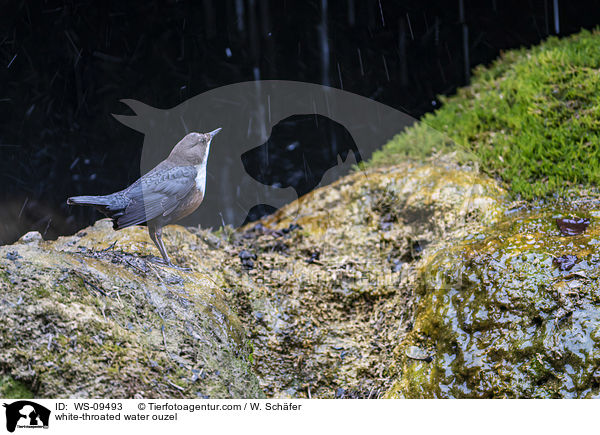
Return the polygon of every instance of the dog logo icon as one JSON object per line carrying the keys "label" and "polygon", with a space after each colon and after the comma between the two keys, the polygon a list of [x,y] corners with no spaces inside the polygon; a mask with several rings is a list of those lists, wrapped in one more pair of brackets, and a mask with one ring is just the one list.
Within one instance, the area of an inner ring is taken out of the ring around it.
{"label": "dog logo icon", "polygon": [[6,409],[6,427],[9,432],[14,432],[16,428],[48,428],[51,411],[43,406],[31,401],[22,400],[7,404],[2,404]]}

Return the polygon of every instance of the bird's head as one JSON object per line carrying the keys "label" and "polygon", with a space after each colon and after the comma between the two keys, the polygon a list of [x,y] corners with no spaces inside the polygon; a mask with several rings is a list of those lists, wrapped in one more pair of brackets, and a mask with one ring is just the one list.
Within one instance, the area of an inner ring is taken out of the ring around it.
{"label": "bird's head", "polygon": [[197,133],[195,132],[187,134],[180,142],[175,145],[168,158],[175,163],[185,165],[197,165],[206,164],[208,157],[211,142],[215,135],[221,131],[221,127],[208,133]]}

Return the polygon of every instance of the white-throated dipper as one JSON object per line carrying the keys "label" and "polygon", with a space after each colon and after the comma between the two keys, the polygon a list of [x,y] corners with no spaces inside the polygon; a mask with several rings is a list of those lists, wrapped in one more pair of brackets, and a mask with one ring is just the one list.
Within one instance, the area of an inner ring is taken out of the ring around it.
{"label": "white-throated dipper", "polygon": [[168,256],[162,240],[162,227],[179,220],[195,211],[201,203],[204,197],[206,181],[206,167],[211,141],[222,128],[219,128],[209,133],[189,133],[175,146],[168,157],[128,187],[118,192],[103,196],[79,196],[68,198],[67,205],[91,205],[113,220],[113,228],[117,230],[138,224],[147,223],[150,236],[157,247],[166,265],[173,266]]}

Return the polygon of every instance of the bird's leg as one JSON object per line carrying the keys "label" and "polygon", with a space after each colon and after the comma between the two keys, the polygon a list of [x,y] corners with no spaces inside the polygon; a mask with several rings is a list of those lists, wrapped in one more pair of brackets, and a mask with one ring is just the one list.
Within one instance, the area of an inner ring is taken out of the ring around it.
{"label": "bird's leg", "polygon": [[152,240],[157,247],[161,255],[163,260],[166,265],[173,266],[168,256],[162,240],[162,228],[160,227],[148,226],[149,233]]}
{"label": "bird's leg", "polygon": [[186,268],[177,266],[172,263],[171,262],[168,256],[164,245],[162,239],[162,227],[155,227],[149,225],[148,228],[150,236],[152,240],[155,244],[160,252],[162,257],[162,262],[166,265],[173,268],[185,271],[191,270],[190,268]]}

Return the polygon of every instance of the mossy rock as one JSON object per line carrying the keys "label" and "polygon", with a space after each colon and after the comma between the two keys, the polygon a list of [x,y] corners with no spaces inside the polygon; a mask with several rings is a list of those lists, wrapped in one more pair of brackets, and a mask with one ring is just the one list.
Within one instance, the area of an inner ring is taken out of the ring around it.
{"label": "mossy rock", "polygon": [[[114,232],[108,220],[54,242],[41,240],[39,233],[27,234],[15,245],[0,247],[0,307],[4,320],[0,325],[0,393],[12,397],[321,397],[593,397],[598,395],[599,280],[600,206],[595,198],[575,198],[553,207],[507,204],[507,193],[493,179],[448,160],[433,160],[427,163],[407,163],[353,174],[297,200],[266,219],[235,232],[229,229],[213,232],[169,225],[163,234],[175,262],[192,270],[185,271],[157,265],[153,259],[158,253],[142,226]],[[554,219],[573,214],[592,220],[584,234],[568,237],[560,235]],[[553,260],[567,254],[577,258],[570,270],[561,270]]]}
{"label": "mossy rock", "polygon": [[455,151],[462,160],[476,160],[485,172],[504,181],[511,193],[529,199],[563,193],[570,188],[597,186],[600,179],[600,50],[600,32],[584,30],[578,34],[562,39],[551,37],[539,46],[506,52],[489,67],[479,66],[474,72],[471,85],[459,89],[455,96],[439,97],[444,105],[435,112],[424,116],[420,122],[398,135],[373,156],[370,165],[392,165],[405,161],[407,157],[418,158],[437,152]]}
{"label": "mossy rock", "polygon": [[250,348],[247,344],[245,331],[235,313],[231,311],[221,286],[223,278],[207,264],[197,262],[210,248],[196,236],[181,227],[168,227],[166,241],[178,244],[177,261],[190,264],[192,271],[184,272],[152,263],[150,254],[155,249],[143,227],[134,227],[118,232],[113,231],[110,220],[102,220],[73,236],[60,238],[56,241],[42,241],[39,233],[29,233],[14,245],[0,247],[1,293],[0,307],[3,320],[0,324],[0,386],[2,395],[25,397],[137,398],[200,397],[225,398],[263,396],[257,380],[250,368]]}
{"label": "mossy rock", "polygon": [[414,163],[357,173],[315,191],[255,224],[235,232],[226,228],[216,233],[168,225],[163,235],[175,262],[192,270],[184,271],[158,265],[151,260],[158,253],[142,226],[113,231],[109,220],[103,220],[73,236],[45,242],[38,233],[27,234],[15,245],[0,247],[0,284],[3,294],[0,307],[6,320],[0,325],[0,370],[3,390],[40,397],[258,397],[265,393],[270,397],[380,397],[390,386],[395,348],[410,328],[417,271],[426,251],[443,248],[439,242],[450,236],[459,238],[498,219],[504,192],[493,180],[448,161]]}
{"label": "mossy rock", "polygon": [[[422,268],[417,292],[419,299],[415,312],[415,326],[407,338],[396,350],[399,366],[399,376],[387,396],[417,398],[581,398],[600,397],[600,253],[597,248],[600,243],[600,203],[595,200],[582,207],[568,205],[552,209],[533,209],[509,213],[498,225],[465,238],[463,242],[433,255]],[[577,216],[591,218],[591,224],[584,233],[566,237],[558,229],[556,217]],[[429,358],[414,358],[414,348],[420,349]],[[562,268],[559,261],[567,255],[572,256],[568,265]]]}

